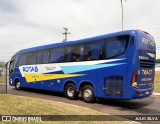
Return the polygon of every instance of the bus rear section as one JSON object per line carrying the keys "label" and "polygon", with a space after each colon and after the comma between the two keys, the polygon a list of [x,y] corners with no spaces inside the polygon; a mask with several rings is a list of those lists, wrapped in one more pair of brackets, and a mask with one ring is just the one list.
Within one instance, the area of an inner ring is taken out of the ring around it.
{"label": "bus rear section", "polygon": [[134,67],[131,83],[131,87],[134,88],[133,93],[132,91],[133,98],[142,98],[150,96],[153,92],[154,88],[154,82],[155,66],[156,54],[155,43],[153,37],[149,34],[145,32],[141,31],[138,31],[137,33],[138,35],[137,40],[138,42],[136,43],[137,49],[137,57],[135,59],[137,63],[134,63],[135,69]]}

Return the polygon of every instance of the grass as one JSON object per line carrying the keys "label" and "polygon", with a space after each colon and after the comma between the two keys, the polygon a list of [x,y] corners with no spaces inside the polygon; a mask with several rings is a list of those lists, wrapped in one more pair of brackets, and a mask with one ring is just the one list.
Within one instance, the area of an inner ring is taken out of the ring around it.
{"label": "grass", "polygon": [[155,78],[154,85],[155,87],[154,92],[160,93],[160,71],[157,71],[155,74]]}
{"label": "grass", "polygon": [[[63,113],[63,115],[70,115],[74,114],[77,115],[94,114],[100,114],[99,112],[84,108],[75,106],[68,104],[56,102],[51,101],[47,100],[40,99],[27,97],[21,96],[12,95],[6,94],[1,94],[0,97],[0,115],[4,114],[6,115],[10,114],[19,115],[19,114],[28,115],[32,114],[33,115],[37,115],[41,114],[46,115],[58,115]],[[81,109],[84,111],[79,111],[79,109]]]}
{"label": "grass", "polygon": [[[86,108],[68,104],[64,103],[57,102],[53,101],[27,97],[21,96],[12,95],[8,94],[0,94],[0,115],[104,115],[104,114],[91,109]],[[63,121],[57,122],[59,121],[53,121],[51,122],[47,121],[47,124],[57,123],[58,124],[64,124],[68,123],[77,124],[77,123],[84,124],[97,124],[95,123],[106,124],[111,123],[118,124],[127,123],[129,122],[121,121],[109,121],[111,122],[105,121],[86,121],[88,122],[82,121],[83,122],[77,121],[66,121],[68,122]],[[34,124],[40,123],[41,124],[42,124],[46,122],[31,122]],[[0,122],[1,124],[5,124],[7,123],[1,122]],[[9,124],[11,124],[10,122],[6,122]],[[23,123],[27,123],[25,122],[20,122]],[[15,123],[17,123],[16,121]]]}
{"label": "grass", "polygon": [[5,76],[0,76],[0,85],[4,84],[5,86],[5,80],[6,80]]}

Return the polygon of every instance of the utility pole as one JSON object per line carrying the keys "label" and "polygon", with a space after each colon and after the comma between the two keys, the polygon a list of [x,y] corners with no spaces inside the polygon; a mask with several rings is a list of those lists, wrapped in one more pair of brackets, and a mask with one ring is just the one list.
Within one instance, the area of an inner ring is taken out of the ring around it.
{"label": "utility pole", "polygon": [[121,4],[122,16],[122,32],[123,30],[123,3],[122,2],[124,1],[121,0]]}
{"label": "utility pole", "polygon": [[[123,30],[123,0],[119,0],[121,1],[121,5],[122,15],[122,32]],[[125,0],[125,1],[126,1],[127,0]]]}
{"label": "utility pole", "polygon": [[66,31],[65,32],[61,34],[65,35],[65,39],[62,41],[65,42],[67,41],[67,35],[72,33],[68,32],[68,29],[64,27],[62,28]]}

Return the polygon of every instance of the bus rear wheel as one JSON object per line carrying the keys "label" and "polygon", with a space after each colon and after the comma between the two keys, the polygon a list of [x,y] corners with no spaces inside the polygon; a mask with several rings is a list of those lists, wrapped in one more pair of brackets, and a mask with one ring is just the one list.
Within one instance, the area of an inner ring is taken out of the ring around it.
{"label": "bus rear wheel", "polygon": [[19,80],[16,80],[15,84],[15,88],[18,90],[22,89],[21,88],[21,84]]}
{"label": "bus rear wheel", "polygon": [[94,94],[94,90],[92,86],[88,85],[85,85],[82,89],[82,98],[84,102],[90,103],[94,102],[95,98]]}
{"label": "bus rear wheel", "polygon": [[77,98],[77,93],[78,95],[76,88],[74,84],[70,83],[66,85],[65,90],[65,94],[67,98],[72,100]]}

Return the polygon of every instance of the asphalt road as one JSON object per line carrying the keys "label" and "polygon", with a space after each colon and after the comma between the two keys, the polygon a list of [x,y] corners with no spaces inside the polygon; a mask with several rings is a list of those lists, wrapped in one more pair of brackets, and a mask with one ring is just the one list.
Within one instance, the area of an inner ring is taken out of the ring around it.
{"label": "asphalt road", "polygon": [[[149,114],[153,115],[154,114],[159,114],[160,116],[160,96],[153,95],[147,98],[134,100],[101,100],[91,104],[83,102],[81,99],[73,100],[68,100],[63,94],[59,94],[59,93],[43,91],[30,89],[25,89],[18,91],[13,87],[8,86],[8,93],[10,94],[14,94],[24,96],[34,97],[39,98],[50,100],[67,103],[71,104],[85,107],[93,109],[101,112],[106,113],[113,115],[136,115]],[[144,122],[147,123],[153,123],[151,122]],[[158,122],[153,122],[154,124]],[[142,123],[144,123],[143,121]]]}

